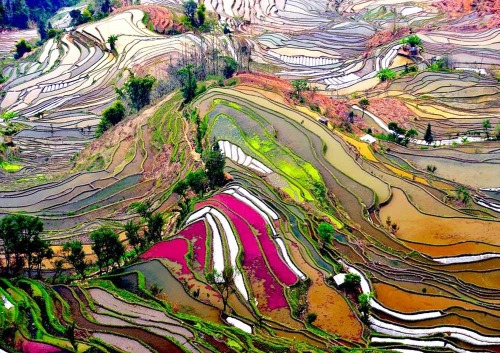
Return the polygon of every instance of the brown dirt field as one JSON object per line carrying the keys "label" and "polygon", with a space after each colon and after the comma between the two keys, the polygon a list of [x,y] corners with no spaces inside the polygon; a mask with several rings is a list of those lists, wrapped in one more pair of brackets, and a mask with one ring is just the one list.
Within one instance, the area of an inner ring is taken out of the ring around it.
{"label": "brown dirt field", "polygon": [[318,315],[314,325],[328,332],[336,334],[343,338],[358,342],[362,341],[362,334],[363,328],[361,323],[356,317],[346,300],[340,293],[326,285],[323,279],[323,274],[316,269],[310,266],[302,256],[307,252],[302,249],[302,253],[297,245],[292,243],[290,247],[290,255],[294,263],[305,273],[307,277],[313,279],[311,285],[308,290],[308,312],[313,312]]}
{"label": "brown dirt field", "polygon": [[470,25],[459,24],[455,26],[442,26],[441,30],[460,30],[471,31],[483,29],[496,28],[500,27],[500,0],[442,0],[431,5],[437,7],[449,17],[454,18],[463,16],[475,12],[481,17],[487,15],[494,15],[487,21],[483,21],[478,24]]}
{"label": "brown dirt field", "polygon": [[[240,81],[240,84],[254,86],[258,88],[275,92],[282,96],[284,102],[292,105],[296,102],[290,97],[293,92],[293,88],[290,82],[276,77],[264,74],[243,72],[236,75]],[[320,107],[325,116],[329,117],[333,124],[338,124],[343,118],[347,117],[349,110],[345,102],[333,98],[333,97],[311,91],[302,92],[302,95],[305,100],[303,104],[307,106],[311,105],[315,105]]]}
{"label": "brown dirt field", "polygon": [[[483,311],[495,315],[499,315],[495,310],[486,308],[464,301],[437,296],[426,294],[419,294],[407,292],[387,284],[379,283],[375,283],[374,288],[377,300],[386,307],[404,313],[412,313],[424,311],[445,310],[451,307],[457,307],[469,310],[474,310]],[[495,327],[496,324],[491,323],[491,327]]]}
{"label": "brown dirt field", "polygon": [[[486,221],[470,218],[444,218],[423,214],[414,208],[401,190],[393,189],[393,197],[391,201],[388,205],[381,208],[380,213],[380,218],[385,219],[389,216],[398,224],[400,228],[396,235],[398,239],[433,245],[448,245],[466,241],[475,242],[481,242],[497,246],[500,246],[500,239],[497,234],[500,234],[500,222]],[[472,254],[478,252],[471,247],[468,252]]]}
{"label": "brown dirt field", "polygon": [[[370,104],[369,107],[366,109],[381,119],[387,124],[390,122],[396,122],[406,128],[410,128],[412,126],[407,122],[412,122],[416,116],[414,112],[409,109],[403,102],[397,99],[393,98],[372,98],[369,100]],[[357,103],[360,100],[352,100],[348,103],[360,105]],[[360,111],[355,113],[359,115]]]}
{"label": "brown dirt field", "polygon": [[460,255],[468,253],[477,253],[498,252],[498,247],[492,246],[486,244],[478,243],[473,243],[467,242],[453,245],[441,246],[431,246],[423,244],[406,244],[411,248],[419,252],[423,253],[432,257],[444,257],[451,256]]}
{"label": "brown dirt field", "polygon": [[181,32],[185,31],[181,23],[175,19],[176,17],[170,10],[164,7],[155,5],[141,5],[127,6],[126,2],[123,7],[115,10],[114,13],[120,13],[126,11],[130,9],[137,9],[141,10],[149,15],[149,20],[146,27],[154,29],[157,33],[167,33],[172,30]]}
{"label": "brown dirt field", "polygon": [[464,14],[472,12],[476,12],[481,15],[488,14],[497,14],[500,10],[500,0],[443,0],[432,4],[440,9],[444,12],[446,12],[448,16],[460,16]]}
{"label": "brown dirt field", "polygon": [[367,44],[366,49],[363,55],[364,58],[367,58],[370,52],[374,49],[378,48],[382,45],[403,37],[409,34],[409,27],[401,27],[394,32],[390,29],[378,31],[372,36]]}

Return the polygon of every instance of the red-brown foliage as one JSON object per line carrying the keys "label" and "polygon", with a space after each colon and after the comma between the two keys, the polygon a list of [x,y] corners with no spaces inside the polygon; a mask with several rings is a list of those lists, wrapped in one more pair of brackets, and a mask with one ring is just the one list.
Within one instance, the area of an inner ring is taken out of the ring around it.
{"label": "red-brown foliage", "polygon": [[120,13],[127,10],[133,9],[137,9],[141,10],[145,12],[149,15],[149,20],[146,27],[154,29],[157,33],[168,33],[170,30],[183,32],[185,30],[180,22],[175,20],[173,13],[168,9],[164,7],[153,5],[135,5],[133,6],[124,6],[114,11],[116,13]]}

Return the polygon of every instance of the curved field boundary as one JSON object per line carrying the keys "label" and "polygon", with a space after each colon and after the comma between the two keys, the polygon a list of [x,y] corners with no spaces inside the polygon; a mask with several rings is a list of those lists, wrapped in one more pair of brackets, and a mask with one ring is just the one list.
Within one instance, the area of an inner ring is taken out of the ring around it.
{"label": "curved field boundary", "polygon": [[483,254],[473,255],[455,256],[449,257],[433,258],[434,261],[439,262],[445,264],[459,264],[475,262],[482,261],[487,259],[496,258],[500,258],[500,253],[485,253]]}

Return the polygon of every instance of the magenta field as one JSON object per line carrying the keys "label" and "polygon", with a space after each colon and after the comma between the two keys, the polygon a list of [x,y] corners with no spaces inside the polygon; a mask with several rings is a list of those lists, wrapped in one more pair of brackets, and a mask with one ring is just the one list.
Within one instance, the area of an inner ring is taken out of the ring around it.
{"label": "magenta field", "polygon": [[164,241],[156,244],[139,257],[142,259],[167,259],[182,266],[177,275],[190,275],[191,273],[189,268],[185,257],[189,250],[188,245],[188,240],[181,238],[178,238],[170,240]]}
{"label": "magenta field", "polygon": [[[283,293],[281,286],[275,279],[267,265],[260,248],[255,235],[246,221],[235,212],[231,211],[228,207],[223,204],[212,199],[208,201],[201,203],[200,207],[210,206],[216,208],[225,215],[236,230],[244,249],[244,256],[242,256],[242,265],[251,283],[263,283],[264,292],[266,296],[267,308],[270,310],[287,307],[288,305]],[[258,294],[254,293],[256,298],[260,303],[262,301]]]}
{"label": "magenta field", "polygon": [[190,241],[193,247],[194,260],[199,264],[199,270],[203,270],[205,266],[207,253],[206,241],[207,239],[207,231],[206,224],[202,219],[193,223],[177,234]]}
{"label": "magenta field", "polygon": [[268,233],[265,220],[253,208],[242,202],[232,196],[225,194],[218,194],[212,198],[221,202],[229,209],[236,213],[252,226],[257,232],[257,238],[268,262],[274,273],[280,282],[288,286],[295,284],[298,279],[296,275],[286,264],[279,255],[277,247]]}
{"label": "magenta field", "polygon": [[22,346],[21,348],[22,352],[27,353],[61,353],[65,351],[60,348],[54,346],[38,342],[30,341],[26,340],[22,342]]}
{"label": "magenta field", "polygon": [[[210,207],[218,210],[224,215],[231,225],[240,245],[243,249],[241,259],[242,270],[252,284],[261,285],[263,289],[254,289],[254,295],[258,302],[269,310],[287,308],[288,304],[283,291],[283,286],[290,286],[297,282],[298,276],[291,270],[280,256],[276,245],[268,231],[266,220],[253,208],[233,196],[226,194],[219,194],[207,200],[196,204],[194,208],[198,210],[205,207]],[[142,255],[141,259],[163,258],[181,265],[176,275],[186,278],[193,275],[186,259],[190,242],[193,250],[193,261],[197,264],[195,270],[203,270],[208,261],[212,260],[207,254],[207,237],[209,233],[205,220],[201,219],[191,224],[178,233],[174,239],[161,242],[156,244]],[[222,231],[221,237],[225,236]]]}

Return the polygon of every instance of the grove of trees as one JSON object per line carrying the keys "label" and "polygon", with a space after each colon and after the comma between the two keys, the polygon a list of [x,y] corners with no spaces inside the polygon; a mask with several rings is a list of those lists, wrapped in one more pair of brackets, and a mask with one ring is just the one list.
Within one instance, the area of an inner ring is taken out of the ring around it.
{"label": "grove of trees", "polygon": [[2,252],[4,255],[4,266],[1,272],[7,276],[15,276],[21,274],[25,269],[29,278],[33,275],[33,271],[36,271],[37,275],[41,277],[42,263],[44,259],[51,259],[54,254],[47,241],[42,239],[40,235],[43,231],[44,226],[42,221],[37,217],[19,214],[15,214],[6,216],[0,220],[0,239],[2,242]]}
{"label": "grove of trees", "polygon": [[28,29],[29,21],[33,21],[37,23],[44,22],[53,15],[56,11],[62,7],[75,5],[79,0],[7,0],[5,1],[0,1],[0,27],[8,27],[10,26],[22,29]]}

